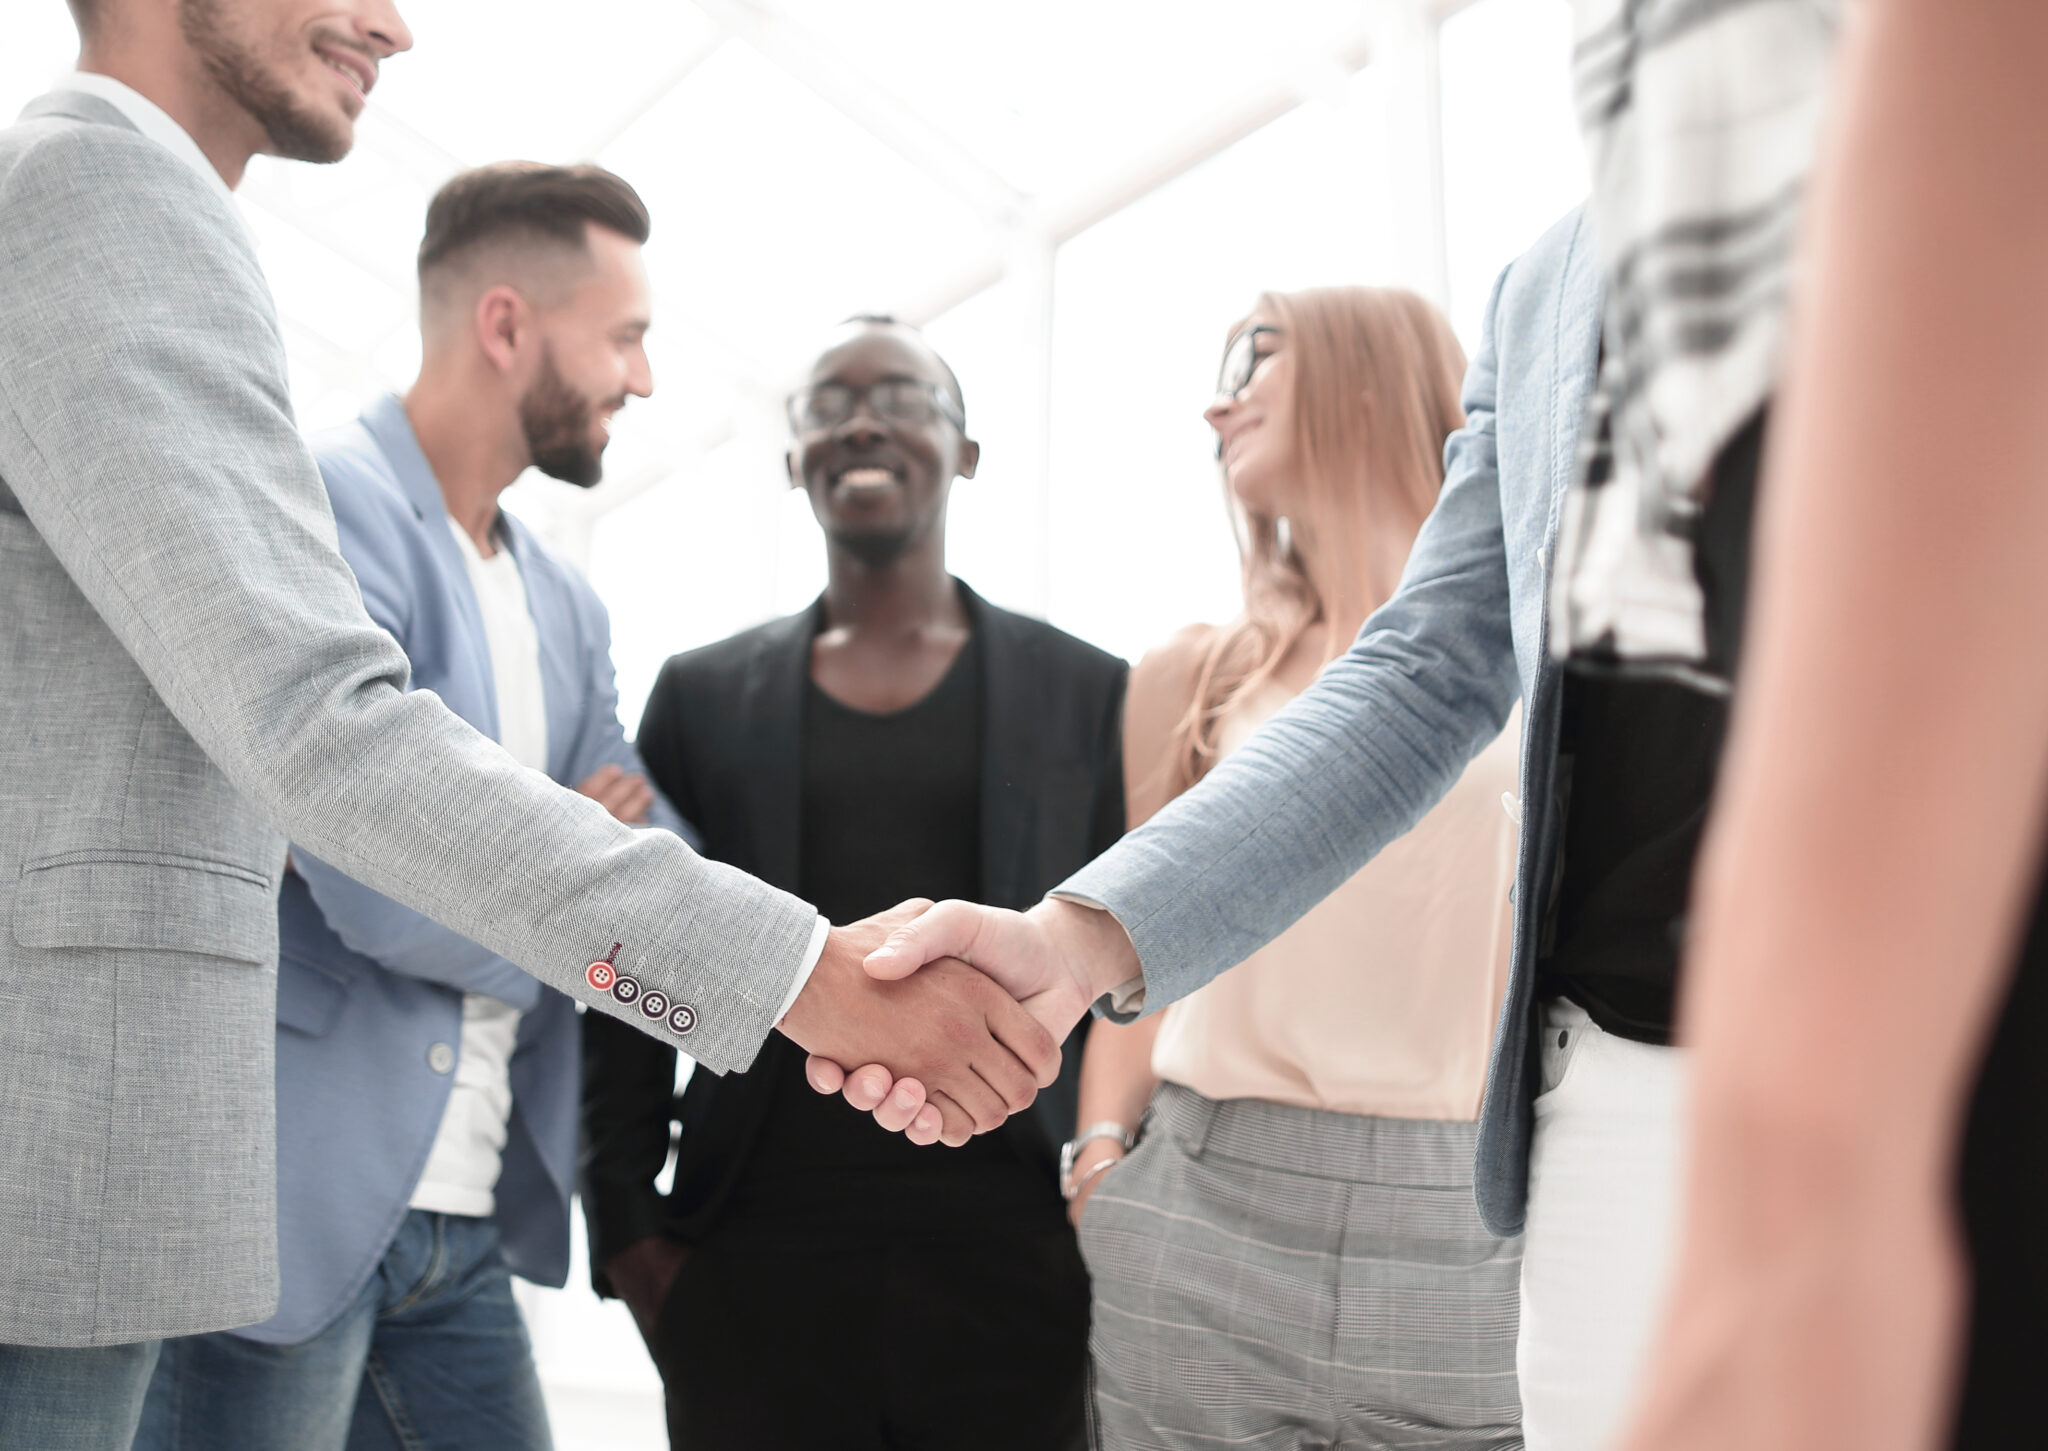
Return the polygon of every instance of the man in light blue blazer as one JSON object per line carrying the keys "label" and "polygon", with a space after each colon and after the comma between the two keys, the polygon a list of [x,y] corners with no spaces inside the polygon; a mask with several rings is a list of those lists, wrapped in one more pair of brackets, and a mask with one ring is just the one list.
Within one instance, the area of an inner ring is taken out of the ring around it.
{"label": "man in light blue blazer", "polygon": [[[280,1306],[270,1319],[245,1329],[165,1342],[137,1446],[293,1451],[403,1444],[406,1425],[443,1446],[546,1448],[547,1422],[509,1274],[557,1287],[567,1279],[581,1039],[573,1001],[491,952],[295,848],[281,893],[276,1061]],[[627,184],[595,168],[496,166],[458,176],[434,199],[422,253],[425,364],[408,398],[381,397],[355,421],[313,441],[346,557],[372,619],[391,633],[412,661],[411,689],[426,689],[525,764],[604,803],[621,821],[682,829],[672,810],[651,789],[618,721],[606,611],[590,586],[498,505],[498,496],[529,462],[578,485],[597,482],[608,414],[651,386],[639,340],[647,305],[636,271],[647,218]]]}

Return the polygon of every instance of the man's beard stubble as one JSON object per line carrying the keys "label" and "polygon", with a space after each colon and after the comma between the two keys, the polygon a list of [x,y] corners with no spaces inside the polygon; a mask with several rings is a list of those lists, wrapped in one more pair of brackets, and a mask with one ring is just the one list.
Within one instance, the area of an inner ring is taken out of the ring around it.
{"label": "man's beard stubble", "polygon": [[231,98],[262,125],[274,153],[282,158],[323,164],[337,162],[347,155],[353,143],[353,128],[311,111],[271,75],[256,52],[231,33],[224,19],[224,0],[179,0],[180,29],[210,76]]}
{"label": "man's beard stubble", "polygon": [[602,450],[590,445],[593,405],[569,386],[557,368],[551,349],[544,347],[538,376],[520,400],[518,413],[533,466],[549,476],[582,488],[594,487],[602,478]]}

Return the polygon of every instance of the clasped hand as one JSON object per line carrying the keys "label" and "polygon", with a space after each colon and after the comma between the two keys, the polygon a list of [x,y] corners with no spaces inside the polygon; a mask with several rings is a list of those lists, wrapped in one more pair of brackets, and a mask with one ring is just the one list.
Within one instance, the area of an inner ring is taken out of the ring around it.
{"label": "clasped hand", "polygon": [[1059,1044],[1101,993],[1138,975],[1137,957],[1128,937],[1111,914],[1051,898],[1024,914],[957,901],[913,901],[834,933],[816,972],[783,1023],[783,1032],[809,1051],[808,1078],[818,1092],[842,1092],[849,1103],[917,1143],[964,1144],[973,1133],[987,1132],[1030,1103],[1059,1073]]}

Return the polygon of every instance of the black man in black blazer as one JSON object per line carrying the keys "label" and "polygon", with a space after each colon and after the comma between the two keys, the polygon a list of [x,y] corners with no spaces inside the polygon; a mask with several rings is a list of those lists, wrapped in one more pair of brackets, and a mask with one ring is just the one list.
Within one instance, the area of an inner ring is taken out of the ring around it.
{"label": "black man in black blazer", "polygon": [[[678,1099],[673,1049],[587,1016],[584,1189],[596,1286],[631,1306],[667,1385],[671,1444],[694,1451],[965,1446],[1053,1451],[1083,1443],[1088,1283],[1056,1186],[1055,1147],[1073,1131],[1082,1029],[1066,1044],[1062,1079],[1002,1129],[958,1149],[915,1146],[806,1084],[802,1050],[775,1033],[746,1073],[694,1073]],[[813,608],[668,661],[646,707],[637,744],[657,785],[703,835],[705,852],[804,896],[836,923],[915,897],[957,896],[1023,909],[1117,839],[1125,823],[1120,728],[1126,663],[1044,623],[988,605],[943,568],[944,502],[952,480],[975,469],[956,379],[914,330],[885,320],[857,320],[791,400],[791,482],[807,490],[826,533],[832,581]],[[674,1145],[673,1189],[655,1187]]]}

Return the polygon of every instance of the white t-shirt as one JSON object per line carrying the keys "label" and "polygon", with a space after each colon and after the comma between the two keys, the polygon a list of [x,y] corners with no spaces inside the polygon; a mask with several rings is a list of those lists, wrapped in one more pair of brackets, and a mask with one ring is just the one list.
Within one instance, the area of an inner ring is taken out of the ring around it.
{"label": "white t-shirt", "polygon": [[[421,1178],[410,1203],[413,1208],[473,1217],[492,1216],[512,1104],[509,1068],[521,1016],[515,1008],[481,994],[464,997],[461,1036],[449,1101]],[[498,706],[499,742],[514,759],[533,769],[546,770],[547,728],[537,637],[517,560],[502,544],[491,558],[482,557],[469,535],[451,517],[449,524],[465,561],[485,628]]]}

